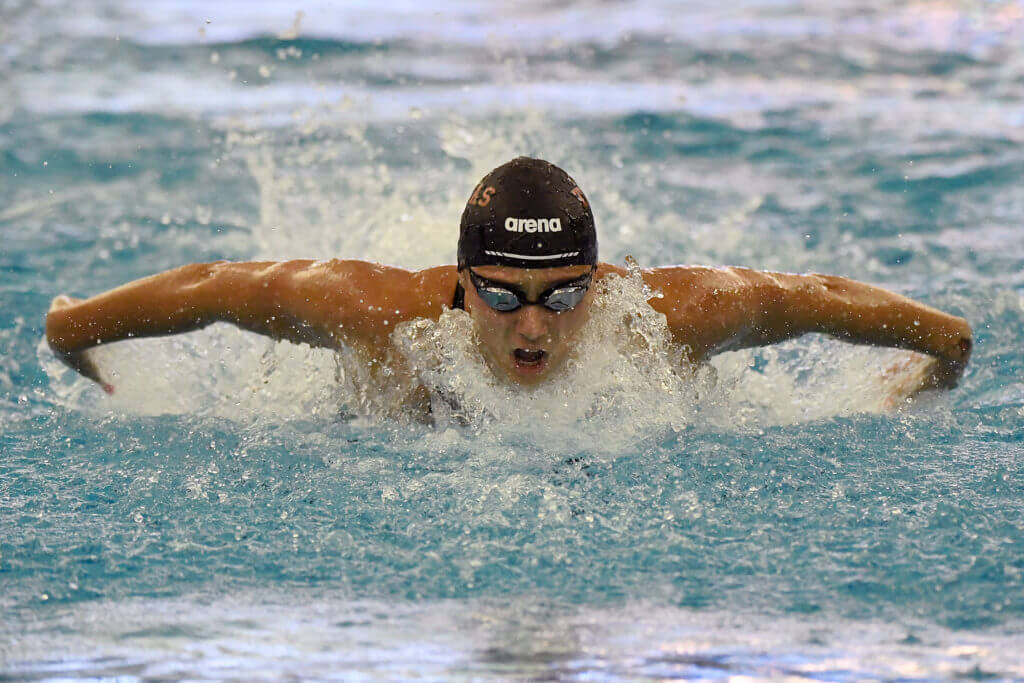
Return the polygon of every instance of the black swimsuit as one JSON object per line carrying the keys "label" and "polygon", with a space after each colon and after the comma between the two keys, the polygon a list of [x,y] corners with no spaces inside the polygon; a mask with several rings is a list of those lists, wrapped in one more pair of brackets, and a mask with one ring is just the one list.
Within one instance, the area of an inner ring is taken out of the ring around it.
{"label": "black swimsuit", "polygon": [[452,309],[458,309],[465,310],[464,305],[465,291],[460,282],[457,282],[452,305]]}

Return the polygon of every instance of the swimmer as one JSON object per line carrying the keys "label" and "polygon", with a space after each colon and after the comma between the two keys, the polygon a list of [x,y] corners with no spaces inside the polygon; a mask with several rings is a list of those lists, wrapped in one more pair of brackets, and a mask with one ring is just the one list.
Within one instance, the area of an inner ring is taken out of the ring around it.
{"label": "swimmer", "polygon": [[[496,375],[522,387],[545,382],[563,367],[595,299],[594,283],[610,274],[627,275],[626,269],[599,262],[594,218],[587,197],[567,173],[546,161],[521,156],[489,172],[474,189],[462,216],[457,264],[414,271],[357,260],[262,262],[219,262],[188,265],[130,283],[83,301],[60,295],[54,299],[45,322],[48,345],[61,360],[111,393],[115,389],[87,353],[93,347],[126,339],[179,334],[222,321],[276,339],[335,349],[353,347],[380,365],[393,356],[392,332],[399,323],[422,318],[437,320],[447,308],[463,308],[473,319],[482,356]],[[955,387],[973,349],[968,322],[892,292],[838,276],[766,272],[737,267],[667,266],[641,270],[646,285],[662,295],[649,300],[650,307],[665,316],[671,335],[691,363],[699,363],[719,352],[775,343],[809,333],[821,333],[854,343],[908,349],[926,356],[904,366],[899,394],[905,398],[929,389]]]}

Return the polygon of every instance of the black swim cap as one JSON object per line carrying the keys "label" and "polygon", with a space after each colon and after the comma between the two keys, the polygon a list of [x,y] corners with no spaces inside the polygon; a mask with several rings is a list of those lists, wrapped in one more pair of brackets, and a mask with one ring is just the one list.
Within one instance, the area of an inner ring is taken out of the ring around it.
{"label": "black swim cap", "polygon": [[597,263],[597,240],[593,216],[588,201],[573,179],[563,170],[543,160],[524,157],[519,157],[487,173],[476,187],[462,216],[458,249],[458,270],[480,265],[500,265],[524,268],[544,268],[571,265],[593,265]]}

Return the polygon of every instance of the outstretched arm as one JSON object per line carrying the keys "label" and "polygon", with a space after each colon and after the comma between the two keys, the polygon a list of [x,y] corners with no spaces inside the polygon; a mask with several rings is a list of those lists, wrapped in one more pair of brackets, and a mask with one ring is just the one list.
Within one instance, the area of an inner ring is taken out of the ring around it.
{"label": "outstretched arm", "polygon": [[414,317],[440,314],[448,278],[454,288],[454,275],[441,268],[416,273],[359,261],[335,261],[319,262],[306,261],[192,264],[136,281],[83,301],[58,296],[52,303],[46,322],[47,342],[59,357],[87,377],[104,383],[85,352],[94,346],[130,338],[170,335],[196,330],[214,322],[225,322],[278,339],[324,347],[337,347],[345,343],[385,344],[395,323]]}
{"label": "outstretched arm", "polygon": [[722,351],[774,343],[809,333],[823,333],[855,343],[901,348],[927,354],[935,359],[925,388],[956,386],[972,350],[972,332],[967,321],[883,289],[841,277],[814,274],[800,275],[756,271],[742,268],[700,268],[674,267],[645,271],[645,280],[665,296],[650,303],[666,316],[677,341],[688,346],[695,360]]}

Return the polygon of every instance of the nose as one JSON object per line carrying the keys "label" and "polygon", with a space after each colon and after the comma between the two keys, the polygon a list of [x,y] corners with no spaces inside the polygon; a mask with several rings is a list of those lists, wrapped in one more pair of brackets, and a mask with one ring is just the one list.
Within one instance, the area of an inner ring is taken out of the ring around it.
{"label": "nose", "polygon": [[517,314],[516,331],[520,336],[529,341],[539,341],[548,334],[549,330],[548,322],[546,318],[546,314],[542,307],[537,305],[525,305]]}

